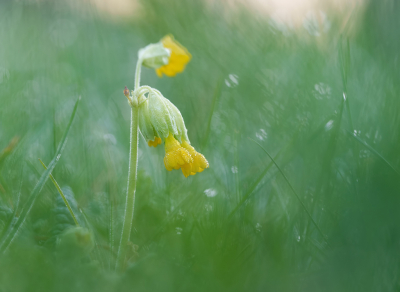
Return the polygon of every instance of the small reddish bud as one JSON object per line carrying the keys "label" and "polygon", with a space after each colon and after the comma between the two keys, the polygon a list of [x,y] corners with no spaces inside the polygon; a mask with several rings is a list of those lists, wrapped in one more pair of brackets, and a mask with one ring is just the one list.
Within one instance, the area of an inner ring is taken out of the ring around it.
{"label": "small reddish bud", "polygon": [[124,91],[123,91],[125,96],[129,99],[129,88],[128,90],[127,86],[126,85]]}

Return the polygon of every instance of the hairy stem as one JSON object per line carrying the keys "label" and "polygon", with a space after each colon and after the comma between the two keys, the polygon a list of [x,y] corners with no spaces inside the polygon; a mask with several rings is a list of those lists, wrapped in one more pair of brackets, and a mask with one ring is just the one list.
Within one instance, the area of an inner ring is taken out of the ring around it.
{"label": "hairy stem", "polygon": [[139,88],[140,84],[140,80],[141,70],[142,60],[139,59],[136,66],[135,79],[135,85],[134,89],[137,90],[135,89]]}
{"label": "hairy stem", "polygon": [[[127,247],[129,242],[131,232],[132,224],[134,213],[134,207],[136,188],[137,177],[138,155],[138,138],[139,110],[138,106],[132,106],[131,111],[130,145],[129,167],[127,189],[126,201],[123,225],[120,243],[118,251],[116,266],[116,270],[120,271],[123,269],[126,256]],[[137,64],[136,70],[135,81],[135,91],[139,86],[140,80],[140,76],[141,60],[139,60]],[[134,100],[138,97],[133,96]]]}

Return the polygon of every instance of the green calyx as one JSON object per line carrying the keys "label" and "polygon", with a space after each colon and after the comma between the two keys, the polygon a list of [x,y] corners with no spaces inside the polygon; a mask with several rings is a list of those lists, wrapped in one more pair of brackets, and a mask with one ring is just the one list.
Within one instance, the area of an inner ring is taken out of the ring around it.
{"label": "green calyx", "polygon": [[[173,134],[176,139],[182,142],[182,140],[189,141],[187,134],[187,130],[182,116],[180,112],[174,104],[173,104],[157,90],[147,86],[142,86],[132,94],[137,96],[139,111],[139,129],[146,141],[152,141],[157,137],[166,139],[170,133]],[[147,98],[144,96],[147,92]]]}

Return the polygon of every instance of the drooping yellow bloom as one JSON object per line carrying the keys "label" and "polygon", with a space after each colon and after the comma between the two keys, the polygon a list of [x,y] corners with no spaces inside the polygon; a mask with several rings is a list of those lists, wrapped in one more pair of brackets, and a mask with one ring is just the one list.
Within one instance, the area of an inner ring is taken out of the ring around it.
{"label": "drooping yellow bloom", "polygon": [[174,77],[178,73],[182,72],[185,68],[186,64],[191,60],[191,55],[186,48],[179,43],[174,39],[172,35],[167,35],[160,41],[166,49],[170,50],[170,55],[169,59],[168,64],[158,68],[156,72],[159,77],[162,77],[164,73],[167,77]]}
{"label": "drooping yellow bloom", "polygon": [[149,147],[153,146],[154,147],[158,147],[156,146],[162,143],[162,142],[161,138],[157,137],[155,137],[154,141],[148,141],[148,145]]}
{"label": "drooping yellow bloom", "polygon": [[209,167],[209,164],[205,157],[200,153],[197,152],[187,141],[183,141],[182,146],[184,148],[187,150],[193,159],[193,161],[191,164],[191,175],[193,175],[197,173],[198,172],[202,172],[204,169]]}
{"label": "drooping yellow bloom", "polygon": [[191,174],[191,165],[194,160],[186,149],[182,147],[178,141],[174,138],[171,133],[165,140],[165,151],[166,153],[164,159],[164,163],[167,170],[170,171],[173,169],[180,169],[181,167],[183,173],[186,178]]}
{"label": "drooping yellow bloom", "polygon": [[204,169],[209,167],[208,162],[204,156],[196,151],[186,140],[181,144],[170,134],[165,140],[165,149],[166,153],[164,159],[164,163],[167,170],[170,171],[173,169],[181,169],[185,177],[187,177],[190,175],[194,175],[199,172],[202,172]]}

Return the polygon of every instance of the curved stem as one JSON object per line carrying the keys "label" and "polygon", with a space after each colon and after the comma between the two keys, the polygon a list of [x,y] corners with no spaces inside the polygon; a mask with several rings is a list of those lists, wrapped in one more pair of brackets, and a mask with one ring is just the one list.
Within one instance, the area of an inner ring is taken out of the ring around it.
{"label": "curved stem", "polygon": [[[124,219],[120,243],[117,256],[116,266],[116,270],[123,270],[127,248],[130,237],[131,231],[134,212],[134,206],[136,189],[138,158],[138,141],[139,107],[132,106],[131,111],[130,145],[129,167],[128,176],[128,180],[126,200]],[[141,60],[139,59],[137,63],[135,75],[135,90],[139,88],[140,82]],[[133,96],[133,98],[137,100],[137,96]]]}
{"label": "curved stem", "polygon": [[139,88],[140,83],[140,79],[141,71],[142,60],[139,59],[136,66],[135,79],[135,85],[134,89],[137,90],[135,89]]}
{"label": "curved stem", "polygon": [[134,212],[134,205],[136,188],[137,174],[138,148],[138,124],[139,120],[138,107],[132,107],[131,116],[131,126],[130,151],[129,168],[128,179],[128,183],[126,201],[124,219],[121,237],[120,244],[117,257],[116,268],[118,271],[123,269],[127,247],[130,237]]}

